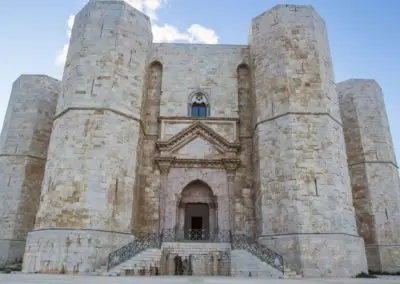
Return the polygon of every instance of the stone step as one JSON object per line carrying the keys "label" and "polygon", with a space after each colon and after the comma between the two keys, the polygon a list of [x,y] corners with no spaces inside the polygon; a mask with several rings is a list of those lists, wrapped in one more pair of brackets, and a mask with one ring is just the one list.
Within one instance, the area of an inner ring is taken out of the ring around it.
{"label": "stone step", "polygon": [[231,276],[238,277],[266,278],[282,278],[283,276],[282,272],[262,261],[258,258],[246,250],[231,250]]}
{"label": "stone step", "polygon": [[[145,269],[145,275],[150,275],[149,267],[158,267],[160,273],[162,273],[161,268],[161,258],[165,259],[165,254],[169,254],[169,275],[173,274],[174,263],[173,258],[177,254],[183,258],[188,257],[192,254],[192,262],[193,274],[196,276],[206,276],[220,273],[222,275],[230,275],[234,277],[271,278],[285,278],[289,279],[298,278],[302,278],[297,273],[289,268],[285,268],[284,276],[280,271],[259,259],[246,250],[231,250],[230,244],[200,243],[188,243],[164,243],[161,249],[147,249],[141,252],[130,259],[113,268],[108,273],[105,265],[96,270],[93,274],[100,276],[138,276],[141,269]],[[211,262],[212,259],[217,259],[223,255],[225,258],[220,260],[222,263],[217,261]]]}

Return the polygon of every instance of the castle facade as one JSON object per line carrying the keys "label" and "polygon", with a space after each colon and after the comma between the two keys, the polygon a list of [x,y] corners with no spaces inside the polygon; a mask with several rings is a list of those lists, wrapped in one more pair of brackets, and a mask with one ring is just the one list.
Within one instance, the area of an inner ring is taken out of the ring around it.
{"label": "castle facade", "polygon": [[[171,257],[176,254],[195,260],[191,265],[193,275],[236,275],[269,271],[269,275],[287,270],[306,276],[352,276],[368,270],[400,271],[400,182],[393,144],[381,89],[374,80],[354,79],[335,84],[326,27],[323,20],[311,6],[279,5],[253,19],[248,45],[218,45],[153,43],[149,18],[123,1],[91,0],[76,16],[62,82],[44,75],[22,75],[14,83],[0,142],[0,265],[23,257],[23,271],[30,273],[89,273],[105,267],[108,272],[147,251],[160,274],[171,274]],[[261,268],[249,268],[245,259],[259,260]]]}

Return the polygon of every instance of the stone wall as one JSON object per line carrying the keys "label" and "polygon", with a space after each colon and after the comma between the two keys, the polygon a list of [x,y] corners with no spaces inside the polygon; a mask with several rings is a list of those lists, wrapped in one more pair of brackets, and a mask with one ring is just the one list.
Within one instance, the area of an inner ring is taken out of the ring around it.
{"label": "stone wall", "polygon": [[60,82],[47,76],[39,75],[23,75],[14,82],[0,140],[0,262],[0,266],[6,262],[13,262],[17,259],[21,259],[23,255],[27,233],[33,229],[35,218],[39,204],[40,193],[47,153],[47,149],[52,129],[52,124],[60,89]]}
{"label": "stone wall", "polygon": [[[35,258],[35,262],[25,261],[23,269],[28,272],[41,271],[53,266],[52,272],[75,272],[74,268],[80,272],[96,268],[87,264],[79,266],[79,261],[86,259],[87,252],[83,250],[68,250],[64,235],[59,242],[49,230],[45,235],[41,229],[56,229],[60,228],[97,230],[99,242],[88,247],[101,251],[90,265],[105,261],[108,252],[104,248],[110,240],[109,235],[131,234],[132,230],[132,211],[135,203],[134,186],[136,182],[137,154],[140,134],[143,130],[141,124],[141,113],[143,90],[146,74],[148,53],[152,40],[151,30],[149,18],[122,1],[101,1],[92,0],[76,15],[62,83],[63,89],[57,107],[57,113],[50,142],[40,205],[36,220],[35,231],[30,234],[27,245],[32,247],[30,257]],[[60,253],[49,259],[44,252],[46,247],[56,247]]]}
{"label": "stone wall", "polygon": [[[255,199],[260,200],[257,206],[260,242],[267,243],[271,237],[284,244],[275,248],[288,262],[287,265],[308,276],[315,276],[314,269],[321,275],[342,276],[350,276],[366,270],[365,256],[362,247],[362,239],[358,237],[353,204],[337,95],[335,88],[327,34],[324,22],[311,6],[279,5],[253,20],[252,25],[250,49],[255,93],[255,123],[256,167],[259,171]],[[320,234],[327,234],[326,238],[344,238],[348,235],[352,236],[354,245],[332,249],[314,251],[321,245]],[[354,270],[348,271],[342,269],[342,256],[349,254],[357,255],[361,262]],[[330,259],[330,267],[318,265],[325,259]],[[296,250],[296,257],[292,257],[293,251],[290,244],[302,249]]]}
{"label": "stone wall", "polygon": [[396,272],[400,271],[400,181],[396,159],[382,92],[377,82],[371,80],[351,79],[337,85],[346,142],[348,160],[359,232],[364,238],[366,247],[369,269],[374,270]]}
{"label": "stone wall", "polygon": [[182,44],[154,44],[152,58],[161,62],[164,66],[160,116],[175,116],[184,117],[188,115],[188,108],[189,96],[194,92],[201,90],[207,95],[210,106],[210,117],[238,117],[237,82],[236,77],[237,67],[243,62],[248,63],[248,50],[247,46],[214,45]]}

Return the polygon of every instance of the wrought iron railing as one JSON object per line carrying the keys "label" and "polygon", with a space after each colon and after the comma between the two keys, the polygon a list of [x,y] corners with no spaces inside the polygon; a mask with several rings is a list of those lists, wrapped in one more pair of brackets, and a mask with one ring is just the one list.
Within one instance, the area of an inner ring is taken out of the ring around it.
{"label": "wrought iron railing", "polygon": [[269,249],[265,246],[253,240],[245,235],[232,235],[232,249],[241,249],[246,250],[254,255],[263,261],[274,267],[283,273],[284,273],[284,264],[283,257],[275,252]]}
{"label": "wrought iron railing", "polygon": [[162,242],[181,242],[185,241],[198,242],[226,243],[230,243],[230,230],[218,230],[218,229],[210,231],[209,230],[197,229],[180,230],[176,228],[172,228],[170,229],[164,229],[162,236]]}
{"label": "wrought iron railing", "polygon": [[178,230],[176,227],[171,229],[164,229],[162,234],[150,234],[146,236],[137,238],[132,242],[116,250],[108,255],[107,267],[107,271],[128,260],[144,250],[151,248],[161,248],[162,242],[176,242],[189,241],[202,242],[225,243],[231,243],[232,249],[241,249],[246,250],[268,264],[274,267],[283,273],[284,273],[284,262],[282,256],[271,250],[265,246],[253,240],[247,236],[242,234],[233,236],[229,230],[219,230],[217,229],[212,231],[204,230]]}
{"label": "wrought iron railing", "polygon": [[149,234],[149,235],[137,238],[133,241],[111,253],[108,256],[107,267],[107,271],[128,260],[139,253],[149,248],[160,248],[161,244],[160,235],[158,234]]}

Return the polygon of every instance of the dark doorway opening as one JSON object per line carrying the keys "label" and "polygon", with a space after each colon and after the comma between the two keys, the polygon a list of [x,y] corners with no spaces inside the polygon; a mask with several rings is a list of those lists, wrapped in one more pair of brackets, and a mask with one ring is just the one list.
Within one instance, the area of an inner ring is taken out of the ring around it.
{"label": "dark doorway opening", "polygon": [[209,239],[209,205],[204,203],[187,203],[185,211],[185,239],[192,241],[200,241]]}
{"label": "dark doorway opening", "polygon": [[201,217],[192,217],[191,224],[191,229],[194,230],[202,230],[203,228],[203,218]]}

